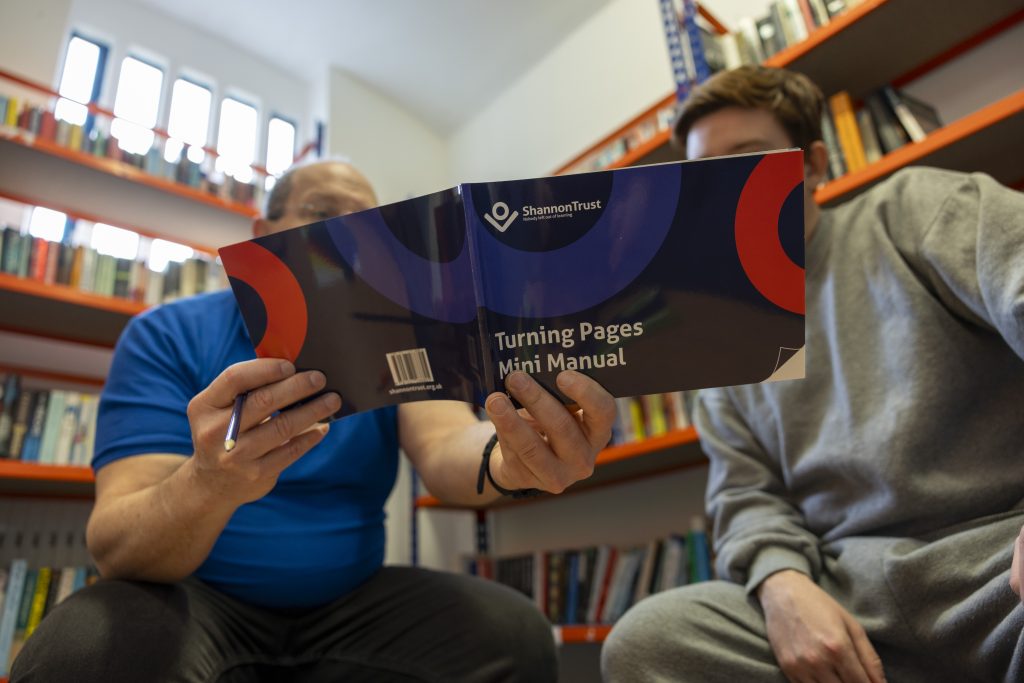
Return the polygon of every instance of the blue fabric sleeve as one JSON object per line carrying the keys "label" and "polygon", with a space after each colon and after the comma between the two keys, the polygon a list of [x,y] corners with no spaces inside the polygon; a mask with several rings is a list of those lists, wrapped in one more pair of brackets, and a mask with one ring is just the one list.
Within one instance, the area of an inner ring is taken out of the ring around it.
{"label": "blue fabric sleeve", "polygon": [[168,453],[192,455],[193,448],[186,410],[188,403],[201,387],[196,388],[191,369],[196,357],[181,346],[188,335],[176,334],[175,316],[158,309],[133,319],[122,334],[117,344],[107,382],[101,395],[92,465],[95,471],[115,460],[129,456],[151,453]]}

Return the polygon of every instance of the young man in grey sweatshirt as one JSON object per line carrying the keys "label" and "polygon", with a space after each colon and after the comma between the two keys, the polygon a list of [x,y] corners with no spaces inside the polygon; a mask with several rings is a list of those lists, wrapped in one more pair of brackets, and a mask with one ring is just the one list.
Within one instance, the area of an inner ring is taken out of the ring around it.
{"label": "young man in grey sweatshirt", "polygon": [[642,600],[615,627],[603,650],[603,673],[607,681],[808,682],[831,683],[1024,681],[1024,608],[1009,581],[1014,542],[1024,523],[1024,197],[983,175],[922,168],[904,170],[835,209],[818,210],[812,191],[826,178],[827,150],[821,139],[822,93],[806,77],[776,69],[746,67],[711,78],[686,102],[674,133],[691,158],[791,147],[805,149],[806,303],[806,379],[702,391],[696,405],[696,425],[710,462],[707,505],[712,521],[718,581],[684,587]]}

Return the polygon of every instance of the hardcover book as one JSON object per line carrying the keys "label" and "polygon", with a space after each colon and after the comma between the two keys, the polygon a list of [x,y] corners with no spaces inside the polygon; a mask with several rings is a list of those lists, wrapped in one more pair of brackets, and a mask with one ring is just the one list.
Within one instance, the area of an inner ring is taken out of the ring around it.
{"label": "hardcover book", "polygon": [[524,370],[566,403],[553,381],[560,370],[573,369],[591,376],[616,397],[803,377],[804,329],[803,159],[797,149],[526,180],[474,183],[264,236],[220,249],[220,255],[257,356],[287,358],[299,369],[320,369],[344,401],[338,416],[408,401],[450,398],[479,404],[515,370]]}

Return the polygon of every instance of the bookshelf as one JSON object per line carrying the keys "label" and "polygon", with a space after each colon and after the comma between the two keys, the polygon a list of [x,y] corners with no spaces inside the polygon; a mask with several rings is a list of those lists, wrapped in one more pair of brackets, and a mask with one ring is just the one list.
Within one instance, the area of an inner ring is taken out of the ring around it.
{"label": "bookshelf", "polygon": [[[866,0],[813,31],[804,42],[786,48],[764,61],[766,65],[791,69],[806,74],[821,86],[826,95],[845,89],[857,100],[884,82],[900,87],[957,58],[963,53],[1024,21],[1024,11],[1015,0],[998,0],[978,6],[947,0],[926,3],[920,0]],[[829,182],[816,193],[817,202],[826,205],[851,197],[902,167],[916,162],[958,170],[985,170],[1002,183],[1016,187],[1024,178],[1024,172],[1010,161],[1021,153],[1020,91],[936,130],[924,141],[903,147],[864,169]],[[675,103],[674,93],[661,100],[557,169],[556,174],[574,171],[587,160],[625,138],[641,126],[655,126],[659,131],[642,143],[628,149],[609,166],[613,168],[678,160],[682,155],[670,146],[671,130],[657,125],[658,117]],[[1001,154],[991,154],[997,144]]]}
{"label": "bookshelf", "polygon": [[[858,100],[886,82],[900,88],[1024,21],[1024,10],[1018,0],[999,0],[979,6],[945,0],[866,0],[811,33],[805,41],[782,50],[764,63],[803,72],[820,85],[827,96],[844,89]],[[1024,90],[1015,91],[936,130],[920,142],[907,144],[857,172],[847,174],[821,187],[815,195],[819,205],[831,205],[850,198],[907,165],[922,164],[963,171],[983,170],[1010,187],[1024,188],[1024,172],[1019,161],[1024,155]],[[519,515],[521,506],[535,506],[576,493],[594,491],[594,495],[572,503],[578,507],[599,506],[611,493],[598,490],[642,478],[707,465],[693,429],[663,437],[605,449],[599,456],[593,477],[568,489],[562,496],[498,501],[476,512],[476,534],[486,540],[488,515],[498,514]],[[682,156],[670,146],[670,130],[664,124],[675,103],[675,93],[665,96],[554,171],[558,174],[589,170],[588,164],[618,146],[619,156],[606,167],[615,168],[677,160]],[[557,641],[564,644],[602,642],[611,628],[607,625],[554,626]],[[570,507],[551,502],[551,511],[519,518],[519,538],[510,542],[520,554],[528,544],[523,529],[550,514],[553,525]],[[447,505],[430,496],[419,496],[414,503],[416,511],[470,509]],[[602,518],[592,510],[580,510],[576,518]],[[504,551],[506,532],[496,532],[503,541],[496,555]],[[583,544],[593,543],[593,531]],[[575,541],[567,541],[563,547],[574,547]]]}
{"label": "bookshelf", "polygon": [[[698,446],[698,436],[693,426],[637,441],[609,446],[599,453],[595,462],[595,470],[592,476],[569,487],[561,496],[571,495],[618,483],[704,465],[708,462]],[[419,509],[480,509],[476,506],[449,505],[430,495],[417,497],[414,505]],[[540,496],[533,498],[517,499],[503,498],[497,500],[481,509],[492,510],[510,506],[539,504],[553,496]]]}

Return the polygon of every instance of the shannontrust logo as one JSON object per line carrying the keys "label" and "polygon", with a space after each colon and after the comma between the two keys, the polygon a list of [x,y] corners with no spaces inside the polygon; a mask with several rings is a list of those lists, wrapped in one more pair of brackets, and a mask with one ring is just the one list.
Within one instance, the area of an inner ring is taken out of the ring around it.
{"label": "shannontrust logo", "polygon": [[496,229],[500,232],[505,232],[516,219],[519,215],[519,211],[512,211],[511,214],[507,204],[499,201],[492,205],[491,212],[484,214],[485,219]]}

